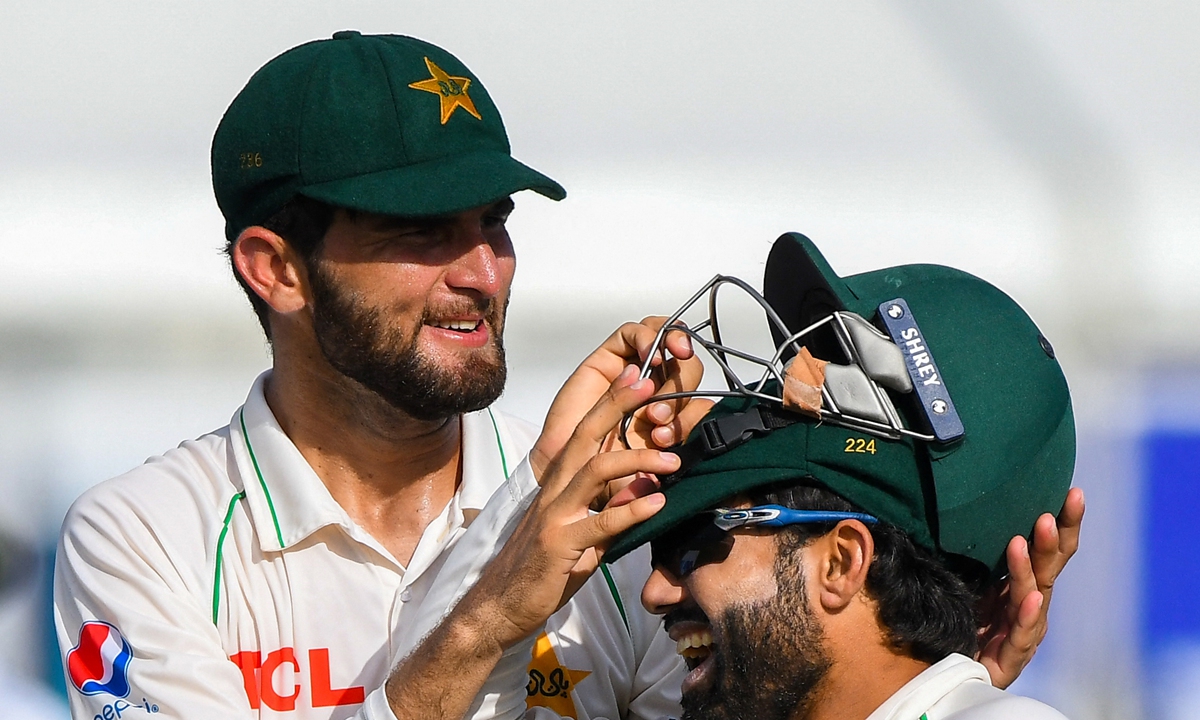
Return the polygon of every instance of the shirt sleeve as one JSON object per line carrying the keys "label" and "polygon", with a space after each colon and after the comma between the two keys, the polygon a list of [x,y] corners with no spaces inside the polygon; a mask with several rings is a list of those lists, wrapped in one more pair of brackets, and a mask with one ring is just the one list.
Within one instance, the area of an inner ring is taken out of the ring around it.
{"label": "shirt sleeve", "polygon": [[194,548],[179,545],[179,536],[155,528],[140,515],[134,487],[106,483],[84,495],[67,514],[57,552],[54,586],[54,610],[57,635],[64,660],[71,710],[74,718],[113,717],[138,708],[162,718],[251,720],[252,713],[241,672],[226,655],[208,609],[197,599],[202,568],[206,568],[202,521],[181,512],[180,523],[168,523],[175,532],[196,532]]}
{"label": "shirt sleeve", "polygon": [[511,535],[535,496],[539,487],[526,457],[516,468],[506,483],[496,490],[483,509],[450,551],[443,565],[438,570],[420,606],[412,616],[397,644],[396,658],[401,659],[408,656],[426,635],[435,628],[449,611],[478,580],[483,570]]}

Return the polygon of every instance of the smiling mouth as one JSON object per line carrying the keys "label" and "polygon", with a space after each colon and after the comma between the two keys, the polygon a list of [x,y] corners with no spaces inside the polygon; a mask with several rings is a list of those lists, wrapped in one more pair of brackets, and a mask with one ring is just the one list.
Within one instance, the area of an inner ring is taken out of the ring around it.
{"label": "smiling mouth", "polygon": [[443,320],[439,321],[429,321],[431,326],[452,331],[466,333],[474,332],[483,324],[483,320]]}
{"label": "smiling mouth", "polygon": [[712,653],[713,640],[711,631],[707,629],[703,629],[690,632],[681,636],[677,641],[677,653],[683,657],[689,671],[694,669],[703,663]]}

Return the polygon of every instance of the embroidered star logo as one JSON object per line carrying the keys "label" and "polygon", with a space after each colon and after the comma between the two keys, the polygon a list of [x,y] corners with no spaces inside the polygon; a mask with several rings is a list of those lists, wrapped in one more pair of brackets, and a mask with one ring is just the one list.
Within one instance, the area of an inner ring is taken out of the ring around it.
{"label": "embroidered star logo", "polygon": [[590,675],[590,671],[574,670],[563,667],[559,661],[548,635],[544,632],[537,638],[532,654],[532,661],[529,666],[529,681],[527,685],[527,709],[544,706],[562,717],[577,720],[578,714],[571,693],[577,684]]}
{"label": "embroidered star logo", "polygon": [[455,110],[461,107],[477,119],[482,119],[468,94],[468,89],[472,81],[465,77],[450,76],[426,56],[425,62],[431,75],[430,79],[412,83],[408,87],[438,95],[440,100],[441,124],[445,125]]}

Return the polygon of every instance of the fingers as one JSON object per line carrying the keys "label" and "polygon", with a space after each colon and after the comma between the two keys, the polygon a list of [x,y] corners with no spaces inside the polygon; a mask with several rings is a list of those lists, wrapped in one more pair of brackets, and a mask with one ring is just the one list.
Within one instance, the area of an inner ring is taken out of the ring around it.
{"label": "fingers", "polygon": [[1059,538],[1060,552],[1065,553],[1068,559],[1077,551],[1080,531],[1085,511],[1085,497],[1082,488],[1072,488],[1069,492],[1062,509],[1056,521]]}
{"label": "fingers", "polygon": [[1009,587],[1008,608],[1010,617],[1015,616],[1017,609],[1030,594],[1038,591],[1038,584],[1032,566],[1028,545],[1024,537],[1016,536],[1010,542],[1006,551],[1006,557],[1009,573]]}
{"label": "fingers", "polygon": [[[708,414],[715,402],[707,398],[692,397],[685,400],[682,408],[678,414],[671,413],[668,421],[658,423],[658,417],[666,417],[666,412],[659,416],[647,416],[647,419],[655,419],[656,425],[649,430],[650,444],[655,447],[666,448],[685,441],[696,425]],[[640,425],[635,425],[634,431],[646,435],[646,424],[644,420]],[[666,405],[666,403],[655,403],[652,408],[658,405]]]}
{"label": "fingers", "polygon": [[[631,331],[626,337],[629,342],[629,347],[636,348],[639,359],[644,362],[649,356],[650,349],[656,336],[669,318],[662,316],[647,316],[638,323],[632,325]],[[682,360],[694,357],[694,350],[689,336],[684,332],[669,330],[664,333],[662,344],[671,355]],[[662,360],[661,356],[651,359],[652,365],[658,365]],[[642,327],[653,331],[648,333],[641,330]],[[683,322],[677,322],[678,326],[684,327]]]}
{"label": "fingers", "polygon": [[591,502],[606,486],[608,481],[637,473],[668,474],[679,468],[680,461],[677,455],[656,450],[645,449],[620,451],[595,455],[578,471],[554,502],[567,512],[580,507],[588,507]]}
{"label": "fingers", "polygon": [[[664,360],[660,354],[650,359],[650,351],[657,336],[668,318],[660,316],[648,316],[638,323],[625,323],[604,342],[596,353],[604,352],[627,361],[635,359],[640,363],[644,363],[649,358],[652,365],[657,366]],[[690,338],[684,333],[675,331],[667,331],[664,335],[663,345],[670,354],[684,360],[692,358],[694,354]]]}
{"label": "fingers", "polygon": [[[704,366],[699,357],[693,356],[685,359],[671,358],[663,367],[664,376],[662,386],[660,390],[663,394],[693,391],[700,385],[704,372]],[[673,407],[678,407],[680,401],[669,401]]]}
{"label": "fingers", "polygon": [[1045,636],[1050,598],[1053,586],[1062,569],[1078,548],[1078,536],[1084,510],[1084,498],[1081,490],[1072,488],[1057,519],[1047,513],[1038,518],[1034,526],[1032,548],[1022,536],[1013,538],[1005,551],[1009,572],[1007,605],[1001,613],[1003,620],[991,636],[981,654],[980,661],[987,666],[995,687],[1006,688],[1032,658],[1039,644]]}
{"label": "fingers", "polygon": [[[564,452],[575,446],[596,444],[598,448],[618,425],[625,414],[633,411],[654,393],[654,382],[649,379],[636,379],[636,367],[630,365],[612,384],[585,414],[576,427]],[[632,376],[633,382],[628,382]]]}
{"label": "fingers", "polygon": [[1035,654],[1042,635],[1039,630],[1039,620],[1042,615],[1044,599],[1040,592],[1035,591],[1026,596],[1020,604],[1015,620],[1006,633],[992,642],[985,652],[990,662],[980,659],[988,668],[992,683],[996,687],[1003,689],[1011,685]]}
{"label": "fingers", "polygon": [[650,494],[657,491],[659,487],[659,483],[653,475],[640,473],[623,487],[613,494],[605,507],[616,507],[627,503],[633,500]]}
{"label": "fingers", "polygon": [[[698,422],[704,419],[715,403],[712,399],[693,397],[678,401],[654,403],[646,407],[642,417],[636,417],[630,431],[643,437],[649,436],[649,445],[661,448],[667,448],[685,441]],[[677,415],[672,405],[673,403],[683,405]]]}
{"label": "fingers", "polygon": [[671,355],[678,359],[685,360],[690,359],[694,357],[694,349],[690,338],[686,333],[680,332],[669,331],[664,337],[664,343]]}
{"label": "fingers", "polygon": [[1057,519],[1047,513],[1040,517],[1035,525],[1033,535],[1032,564],[1039,590],[1047,594],[1051,591],[1058,576],[1078,548],[1080,530],[1085,508],[1084,495],[1080,488],[1071,488]]}
{"label": "fingers", "polygon": [[1036,559],[1033,566],[1039,571],[1037,580],[1040,587],[1051,587],[1067,558],[1060,558],[1060,537],[1054,517],[1048,513],[1043,513],[1035,523],[1033,534],[1033,550],[1031,554]]}
{"label": "fingers", "polygon": [[678,414],[674,426],[675,442],[682,442],[687,438],[698,423],[708,414],[712,407],[716,404],[714,400],[706,398],[693,398]]}
{"label": "fingers", "polygon": [[[549,410],[540,436],[529,456],[536,476],[540,479],[545,469],[559,453],[580,420],[630,363],[641,363],[648,357],[655,338],[667,319],[659,317],[648,317],[641,323],[625,323],[577,367],[557,394]],[[702,366],[698,371],[692,368],[702,364],[694,355],[690,339],[680,332],[668,332],[664,344],[667,350],[681,362],[686,362],[687,377],[697,376],[696,380],[689,379],[680,384],[698,384],[698,374],[702,374]],[[657,355],[653,363],[660,366],[663,358]],[[649,437],[650,428],[641,436]]]}
{"label": "fingers", "polygon": [[1078,550],[1079,535],[1085,509],[1085,500],[1083,491],[1079,488],[1072,488],[1068,493],[1058,517],[1051,523],[1047,523],[1047,544],[1052,541],[1064,564]]}
{"label": "fingers", "polygon": [[618,506],[610,506],[602,512],[578,521],[565,529],[571,546],[578,550],[606,547],[609,542],[622,532],[648,519],[656,513],[665,505],[666,499],[662,493],[656,492]]}

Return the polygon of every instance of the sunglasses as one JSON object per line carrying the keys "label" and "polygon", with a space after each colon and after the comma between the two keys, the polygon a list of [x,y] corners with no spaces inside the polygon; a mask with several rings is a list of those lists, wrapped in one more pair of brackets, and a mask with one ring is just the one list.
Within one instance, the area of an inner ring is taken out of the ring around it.
{"label": "sunglasses", "polygon": [[854,518],[869,525],[879,522],[876,517],[864,513],[789,509],[778,505],[765,505],[742,509],[719,508],[696,515],[670,531],[651,541],[652,565],[681,580],[700,566],[724,561],[731,551],[734,538],[729,532],[740,527],[760,527],[777,528],[800,524],[816,524],[833,523]]}

